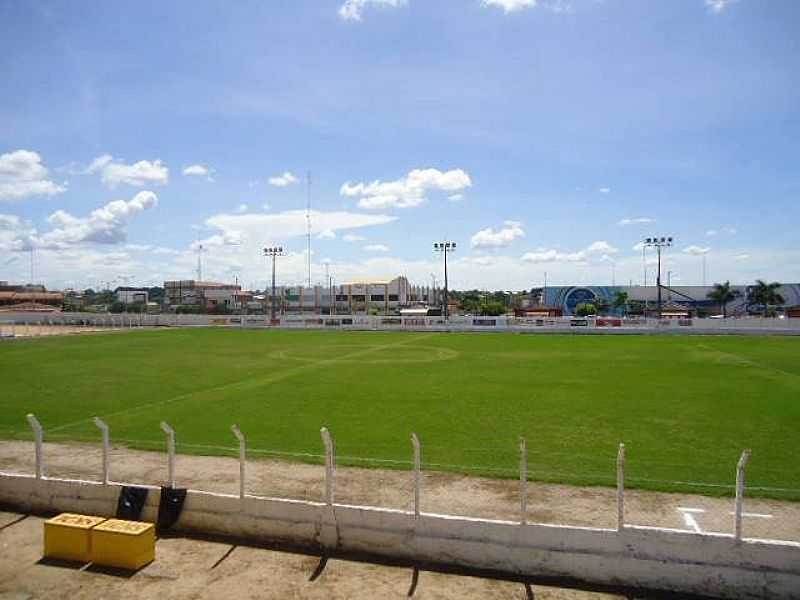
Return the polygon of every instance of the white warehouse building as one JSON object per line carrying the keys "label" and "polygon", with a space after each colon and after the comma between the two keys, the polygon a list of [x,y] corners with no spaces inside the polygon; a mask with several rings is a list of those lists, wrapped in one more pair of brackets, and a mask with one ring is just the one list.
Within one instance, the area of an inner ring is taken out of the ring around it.
{"label": "white warehouse building", "polygon": [[[438,289],[433,289],[429,286],[412,286],[404,275],[388,280],[365,280],[335,285],[331,288],[320,285],[310,287],[304,286],[284,286],[276,287],[275,298],[276,307],[284,313],[341,314],[390,314],[398,312],[401,308],[417,305],[436,305],[441,299],[442,295]],[[271,289],[267,289],[263,297],[268,311],[272,302]]]}

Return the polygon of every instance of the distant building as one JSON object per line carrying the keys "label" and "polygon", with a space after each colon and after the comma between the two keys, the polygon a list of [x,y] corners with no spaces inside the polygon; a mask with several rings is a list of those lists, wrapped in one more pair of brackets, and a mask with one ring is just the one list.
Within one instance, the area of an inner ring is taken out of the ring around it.
{"label": "distant building", "polygon": [[[654,315],[658,296],[658,286],[553,286],[541,290],[536,296],[540,303],[549,307],[560,307],[564,315],[574,315],[578,304],[593,304],[600,298],[610,305],[609,312],[615,312],[613,304],[618,292],[627,293],[629,302],[640,304],[647,315]],[[713,286],[672,286],[668,289],[662,286],[662,311],[668,310],[676,316],[717,314],[721,311],[718,304],[708,298],[708,293],[713,290]],[[739,297],[727,305],[728,315],[742,315],[759,312],[759,307],[748,304],[748,297],[751,286],[730,286],[739,293]],[[786,306],[800,305],[800,284],[783,284],[778,291],[784,298]]]}
{"label": "distant building", "polygon": [[11,285],[7,281],[3,281],[0,287],[0,310],[27,311],[48,311],[61,310],[64,303],[64,294],[60,292],[47,292],[43,285]]}
{"label": "distant building", "polygon": [[[310,287],[304,286],[276,286],[275,303],[284,313],[343,314],[367,314],[371,312],[382,314],[390,314],[399,313],[400,309],[411,306],[432,304],[436,298],[442,297],[436,290],[426,286],[411,285],[405,276],[399,276],[392,279],[364,280],[329,287],[318,285]],[[267,289],[264,294],[265,307],[268,312],[272,302],[272,289]]]}
{"label": "distant building", "polygon": [[212,309],[217,306],[224,306],[234,310],[238,305],[237,300],[241,291],[241,286],[237,285],[203,281],[189,280],[182,280],[178,281],[164,281],[165,303],[172,307],[185,306],[197,306],[206,309]]}
{"label": "distant building", "polygon": [[134,288],[130,287],[119,287],[115,290],[117,301],[124,304],[134,304],[138,303],[147,304],[149,300],[149,293],[147,289]]}

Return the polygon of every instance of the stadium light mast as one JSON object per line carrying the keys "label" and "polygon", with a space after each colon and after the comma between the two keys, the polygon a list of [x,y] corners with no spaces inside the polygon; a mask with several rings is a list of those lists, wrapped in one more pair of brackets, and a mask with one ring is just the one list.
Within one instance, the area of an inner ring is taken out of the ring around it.
{"label": "stadium light mast", "polygon": [[448,253],[454,252],[456,249],[456,242],[448,241],[434,243],[434,251],[443,253],[444,265],[444,316],[446,322],[449,316],[448,295],[448,281],[447,258]]}
{"label": "stadium light mast", "polygon": [[276,257],[283,255],[283,247],[266,247],[264,250],[264,255],[272,258],[272,276],[271,299],[271,319],[273,322],[276,318],[275,294],[276,292]]}
{"label": "stadium light mast", "polygon": [[657,310],[659,321],[662,317],[662,296],[661,273],[661,260],[662,248],[666,248],[673,245],[673,237],[652,237],[644,239],[644,247],[655,247],[657,250],[658,259],[657,268],[657,276],[656,280],[657,288]]}

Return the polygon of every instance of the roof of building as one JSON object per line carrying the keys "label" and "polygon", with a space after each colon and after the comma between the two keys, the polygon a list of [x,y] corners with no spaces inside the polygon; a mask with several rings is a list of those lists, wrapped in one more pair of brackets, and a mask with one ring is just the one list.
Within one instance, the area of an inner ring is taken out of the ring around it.
{"label": "roof of building", "polygon": [[31,302],[53,300],[64,300],[64,294],[60,292],[26,292],[2,291],[0,294],[0,300],[24,302],[28,301]]}

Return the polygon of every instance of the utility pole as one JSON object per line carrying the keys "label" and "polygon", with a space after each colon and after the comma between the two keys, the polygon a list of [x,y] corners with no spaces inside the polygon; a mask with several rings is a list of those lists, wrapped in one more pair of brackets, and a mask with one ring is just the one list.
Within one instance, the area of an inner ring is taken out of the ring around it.
{"label": "utility pole", "polygon": [[331,281],[329,273],[329,263],[325,261],[325,281],[329,291],[329,315],[333,315],[333,299],[331,294],[332,290]]}
{"label": "utility pole", "polygon": [[276,306],[275,302],[276,290],[276,257],[283,255],[283,247],[268,247],[264,249],[264,255],[272,258],[272,275],[271,298],[271,319],[273,322],[276,318]]}
{"label": "utility pole", "polygon": [[644,247],[655,247],[657,250],[658,260],[656,284],[657,286],[657,306],[658,318],[662,319],[662,296],[661,273],[661,260],[662,248],[670,247],[673,243],[673,237],[662,237],[660,238],[654,237],[652,238],[646,238],[644,242]]}
{"label": "utility pole", "polygon": [[547,278],[548,274],[546,270],[544,273],[544,281],[542,294],[540,300],[540,305],[546,305]]}
{"label": "utility pole", "polygon": [[434,243],[434,252],[442,252],[444,261],[444,307],[443,314],[446,322],[449,316],[448,295],[448,279],[447,258],[447,254],[456,250],[456,242],[448,241]]}
{"label": "utility pole", "polygon": [[312,233],[311,218],[311,173],[310,170],[307,174],[307,207],[306,214],[307,236],[307,287],[311,289],[311,237]]}
{"label": "utility pole", "polygon": [[706,274],[707,272],[706,268],[707,264],[706,259],[707,261],[707,257],[706,253],[703,253],[702,258],[702,285],[705,287],[707,284]]}

